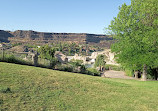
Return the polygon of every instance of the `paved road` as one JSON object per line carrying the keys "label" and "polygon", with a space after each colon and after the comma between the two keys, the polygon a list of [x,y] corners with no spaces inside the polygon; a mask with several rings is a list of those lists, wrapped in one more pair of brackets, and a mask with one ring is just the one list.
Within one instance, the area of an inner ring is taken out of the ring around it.
{"label": "paved road", "polygon": [[104,72],[102,75],[102,77],[112,78],[116,78],[127,79],[136,79],[132,77],[130,77],[125,75],[125,72],[121,71],[116,71],[111,70]]}

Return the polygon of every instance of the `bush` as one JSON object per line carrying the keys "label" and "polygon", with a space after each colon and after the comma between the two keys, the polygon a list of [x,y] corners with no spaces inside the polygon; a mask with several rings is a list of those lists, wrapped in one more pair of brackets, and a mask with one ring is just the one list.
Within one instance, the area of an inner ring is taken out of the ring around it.
{"label": "bush", "polygon": [[86,73],[86,69],[85,65],[81,65],[80,70],[81,73]]}
{"label": "bush", "polygon": [[126,75],[129,76],[133,77],[134,75],[134,73],[132,69],[127,69],[127,68],[124,70]]}
{"label": "bush", "polygon": [[158,68],[153,68],[149,67],[147,71],[147,78],[153,80],[155,79],[156,81],[158,77]]}
{"label": "bush", "polygon": [[15,57],[14,55],[6,54],[5,53],[4,59],[1,55],[0,57],[0,61],[3,62],[13,63],[25,65],[32,65],[32,63],[30,62],[28,62],[19,58]]}
{"label": "bush", "polygon": [[57,64],[55,67],[55,69],[62,71],[74,72],[73,71],[73,67],[69,65],[65,64]]}
{"label": "bush", "polygon": [[107,64],[105,66],[105,70],[111,70],[120,71],[124,69],[120,66]]}
{"label": "bush", "polygon": [[68,63],[75,67],[77,66],[81,66],[83,62],[82,60],[75,60],[73,59]]}
{"label": "bush", "polygon": [[100,76],[100,71],[96,70],[98,69],[92,68],[88,68],[87,70],[87,74],[95,76]]}
{"label": "bush", "polygon": [[55,67],[55,69],[62,71],[65,71],[79,73],[86,74],[96,76],[100,76],[100,71],[98,71],[98,70],[94,68],[90,68],[86,69],[84,65],[79,66],[75,66],[70,64],[57,64]]}

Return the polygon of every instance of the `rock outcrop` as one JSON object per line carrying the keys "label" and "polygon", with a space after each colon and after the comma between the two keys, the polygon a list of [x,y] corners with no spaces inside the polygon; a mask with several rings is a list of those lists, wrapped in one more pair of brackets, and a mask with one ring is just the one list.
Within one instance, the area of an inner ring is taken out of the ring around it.
{"label": "rock outcrop", "polygon": [[13,32],[9,31],[2,31],[1,29],[0,34],[0,41],[6,41],[7,39],[12,42],[39,42],[48,43],[57,41],[58,42],[62,41],[63,42],[70,42],[82,44],[84,43],[91,44],[99,44],[97,43],[101,44],[105,42],[107,42],[109,46],[113,41],[114,40],[110,37],[106,35],[93,34],[81,33],[50,33],[40,32],[29,30],[30,31],[18,30]]}
{"label": "rock outcrop", "polygon": [[93,52],[90,57],[90,58],[95,59],[96,59],[97,56],[101,54],[106,56],[106,61],[105,59],[106,63],[106,64],[117,65],[119,65],[115,60],[114,56],[115,58],[115,54],[111,52],[111,49],[106,49],[106,50],[98,52]]}
{"label": "rock outcrop", "polygon": [[8,38],[14,36],[9,32],[11,31],[8,31],[0,30],[0,42],[9,42]]}

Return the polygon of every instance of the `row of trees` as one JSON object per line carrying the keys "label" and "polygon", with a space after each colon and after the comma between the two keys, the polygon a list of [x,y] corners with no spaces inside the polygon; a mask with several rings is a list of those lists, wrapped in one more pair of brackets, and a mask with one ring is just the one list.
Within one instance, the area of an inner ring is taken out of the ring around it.
{"label": "row of trees", "polygon": [[[45,46],[41,46],[37,51],[40,58],[46,59],[50,61],[50,64],[49,68],[51,68],[59,70],[71,72],[75,72],[87,74],[95,76],[99,76],[100,74],[101,68],[100,71],[96,70],[95,68],[86,68],[85,65],[84,65],[82,60],[72,60],[65,64],[60,63],[57,59],[56,57],[55,59],[55,51],[59,50],[57,49],[59,48],[55,48],[48,45],[43,45]],[[97,67],[103,68],[103,64],[104,66],[105,64],[104,60],[105,58],[103,55],[99,55],[97,58],[96,67]]]}
{"label": "row of trees", "polygon": [[[151,69],[154,70],[158,68],[158,8],[158,4],[157,0],[131,0],[131,5],[122,4],[124,5],[118,9],[120,10],[117,16],[111,21],[111,25],[109,25],[108,29],[109,29],[111,34],[112,34],[116,41],[116,43],[112,45],[112,51],[116,53],[116,57],[118,62],[122,64],[122,65],[135,71],[139,71],[138,70],[143,72],[142,76],[142,80],[146,80],[147,78],[147,69]],[[156,75],[155,74],[155,79],[157,79]]]}
{"label": "row of trees", "polygon": [[70,55],[68,56],[73,55],[76,53],[82,55],[89,55],[91,51],[92,52],[100,50],[104,50],[103,49],[97,46],[90,45],[86,44],[82,44],[70,43],[58,42],[60,43],[54,43],[50,44],[53,45],[51,46],[57,48],[57,49],[66,55]]}

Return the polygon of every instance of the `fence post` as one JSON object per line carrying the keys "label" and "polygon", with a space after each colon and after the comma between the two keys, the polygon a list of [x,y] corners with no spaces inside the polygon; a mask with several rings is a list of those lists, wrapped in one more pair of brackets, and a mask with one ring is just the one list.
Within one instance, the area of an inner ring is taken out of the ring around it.
{"label": "fence post", "polygon": [[34,66],[38,66],[38,54],[36,53],[34,54],[33,55],[33,62]]}
{"label": "fence post", "polygon": [[4,62],[4,48],[2,46],[2,59]]}

